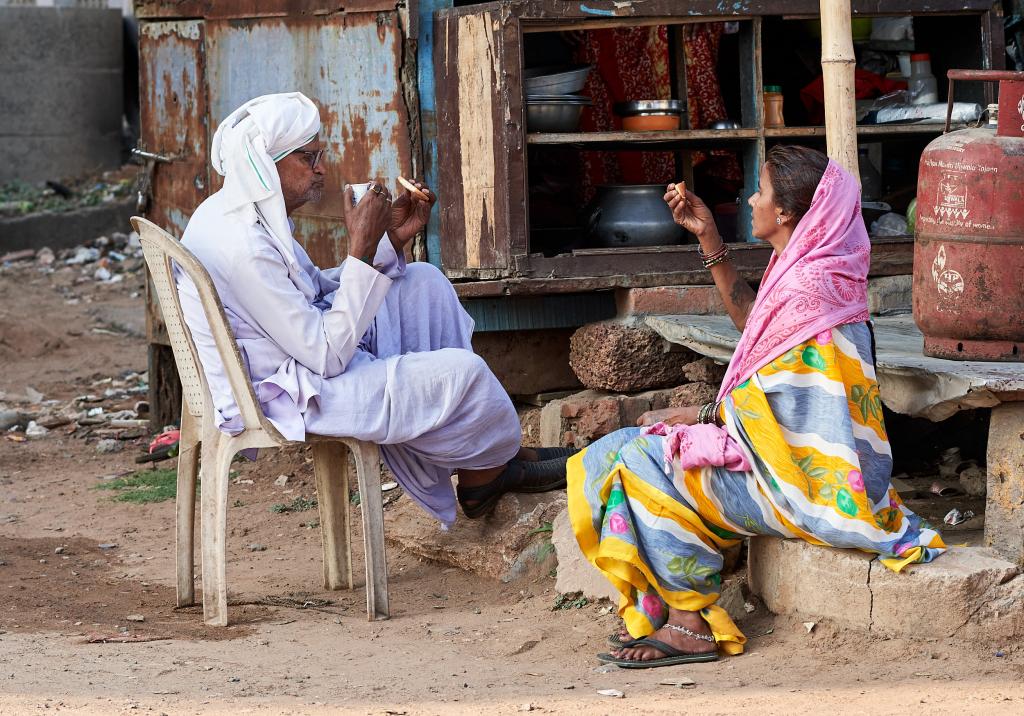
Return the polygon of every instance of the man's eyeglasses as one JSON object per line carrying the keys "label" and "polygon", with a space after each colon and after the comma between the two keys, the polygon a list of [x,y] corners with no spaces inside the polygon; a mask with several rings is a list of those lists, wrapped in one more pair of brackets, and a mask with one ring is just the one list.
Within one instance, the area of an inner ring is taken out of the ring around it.
{"label": "man's eyeglasses", "polygon": [[294,154],[304,155],[303,156],[311,169],[315,169],[318,165],[325,151],[326,150],[322,148],[316,151],[300,150],[296,150]]}

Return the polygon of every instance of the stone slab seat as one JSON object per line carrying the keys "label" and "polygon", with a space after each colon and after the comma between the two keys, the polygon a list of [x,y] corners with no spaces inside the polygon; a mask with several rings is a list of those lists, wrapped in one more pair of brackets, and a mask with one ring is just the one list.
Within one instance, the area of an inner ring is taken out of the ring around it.
{"label": "stone slab seat", "polygon": [[[194,525],[196,480],[202,459],[201,531],[204,622],[214,626],[227,625],[226,530],[230,463],[235,454],[244,449],[278,447],[294,443],[285,439],[262,412],[210,275],[199,262],[177,239],[142,217],[133,217],[130,222],[138,233],[169,336],[183,388],[182,420],[177,471],[176,519],[177,606],[194,605]],[[307,435],[312,448],[323,548],[323,580],[325,589],[353,588],[350,530],[349,470],[346,449],[351,451],[355,459],[362,514],[366,570],[367,615],[370,620],[389,618],[379,453],[376,445],[351,438]],[[244,425],[243,431],[234,436],[221,432],[215,424],[212,398],[191,335],[185,323],[173,275],[173,260],[194,282]]]}
{"label": "stone slab seat", "polygon": [[953,547],[931,563],[907,566],[899,575],[886,568],[876,556],[853,550],[835,549],[812,545],[801,540],[754,536],[749,542],[748,581],[751,591],[759,596],[771,612],[828,620],[844,626],[892,637],[944,638],[958,636],[999,640],[1024,636],[1024,577],[1017,565],[1000,558],[990,549],[974,547]]}

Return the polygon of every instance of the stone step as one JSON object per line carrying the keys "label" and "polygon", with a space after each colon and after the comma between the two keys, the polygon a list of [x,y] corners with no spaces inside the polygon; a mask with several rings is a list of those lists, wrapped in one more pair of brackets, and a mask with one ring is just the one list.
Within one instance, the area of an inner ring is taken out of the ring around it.
{"label": "stone step", "polygon": [[750,540],[748,568],[749,586],[773,613],[827,619],[846,626],[887,636],[938,638],[957,636],[995,640],[1001,643],[1014,636],[1024,636],[1024,578],[1016,565],[999,558],[990,549],[953,547],[930,564],[911,565],[898,574],[886,568],[875,556],[860,552],[819,547],[800,540],[786,540],[770,537],[755,537]]}

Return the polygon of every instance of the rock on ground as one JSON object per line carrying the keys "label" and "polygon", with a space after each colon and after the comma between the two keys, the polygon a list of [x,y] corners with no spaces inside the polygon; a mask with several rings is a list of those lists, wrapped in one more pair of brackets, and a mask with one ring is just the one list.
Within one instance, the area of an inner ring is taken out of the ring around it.
{"label": "rock on ground", "polygon": [[564,490],[537,494],[506,494],[491,515],[477,520],[471,520],[460,514],[450,531],[442,531],[440,524],[425,513],[422,508],[405,495],[385,512],[385,535],[388,542],[416,555],[481,575],[507,582],[549,571],[553,565],[553,551],[550,545],[551,524],[557,514],[565,508],[566,496]]}
{"label": "rock on ground", "polygon": [[665,341],[654,331],[633,320],[593,323],[582,327],[573,334],[570,344],[570,365],[586,388],[623,392],[632,392],[671,386],[680,382],[684,367],[698,359],[695,353],[675,346],[669,351]]}

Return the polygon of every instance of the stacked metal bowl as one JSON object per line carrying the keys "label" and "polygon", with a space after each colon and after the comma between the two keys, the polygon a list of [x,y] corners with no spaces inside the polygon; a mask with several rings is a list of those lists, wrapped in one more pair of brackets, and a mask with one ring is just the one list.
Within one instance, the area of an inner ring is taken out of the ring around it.
{"label": "stacked metal bowl", "polygon": [[524,70],[524,88],[526,95],[527,128],[529,132],[560,133],[573,132],[577,129],[583,108],[592,104],[591,99],[577,94],[584,88],[587,77],[592,68],[588,65],[573,68],[543,67]]}

